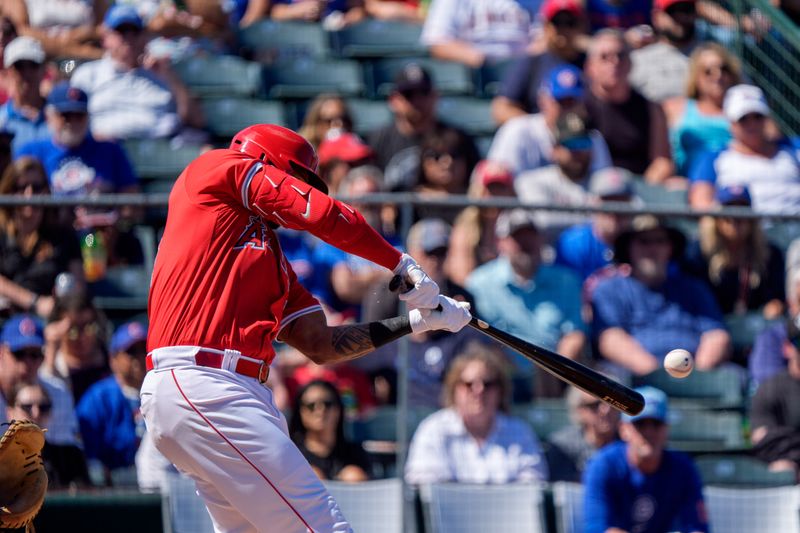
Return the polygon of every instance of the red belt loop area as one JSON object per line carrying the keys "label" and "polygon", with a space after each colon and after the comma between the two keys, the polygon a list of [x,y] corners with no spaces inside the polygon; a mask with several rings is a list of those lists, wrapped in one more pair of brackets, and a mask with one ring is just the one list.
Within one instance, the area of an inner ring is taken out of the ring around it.
{"label": "red belt loop area", "polygon": [[[270,368],[266,362],[260,360],[260,362],[239,358],[236,363],[235,372],[248,377],[255,378],[261,383],[265,383],[268,379]],[[223,368],[224,354],[201,350],[195,355],[195,365],[212,368]],[[154,369],[153,359],[151,354],[146,355],[146,369],[149,371]]]}

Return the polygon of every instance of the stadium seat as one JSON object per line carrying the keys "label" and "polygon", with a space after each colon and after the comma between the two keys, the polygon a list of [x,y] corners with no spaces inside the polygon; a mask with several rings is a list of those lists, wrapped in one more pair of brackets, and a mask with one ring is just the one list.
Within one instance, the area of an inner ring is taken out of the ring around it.
{"label": "stadium seat", "polygon": [[200,154],[201,145],[178,145],[168,139],[142,139],[125,141],[123,146],[137,176],[141,179],[165,179],[174,181],[187,165]]}
{"label": "stadium seat", "polygon": [[476,91],[476,96],[486,98],[492,98],[499,92],[500,86],[509,67],[514,62],[514,58],[504,60],[493,60],[487,61],[479,68],[474,70],[474,75]]}
{"label": "stadium seat", "polygon": [[[397,427],[399,412],[395,406],[384,406],[376,409],[363,420],[351,422],[348,430],[350,438],[356,441],[388,441],[393,442],[397,441]],[[408,412],[408,438],[410,439],[420,422],[427,416],[436,411],[431,408],[410,408]]]}
{"label": "stadium seat", "polygon": [[332,92],[347,96],[361,96],[364,92],[364,84],[361,66],[357,61],[343,60],[317,60],[310,58],[302,58],[295,60],[281,63],[265,68],[265,79],[267,95],[271,98],[310,98],[325,92]]}
{"label": "stadium seat", "polygon": [[417,63],[428,71],[431,75],[433,83],[438,93],[445,95],[470,95],[474,90],[471,69],[459,63],[422,57],[419,58],[394,58],[381,60],[371,63],[367,70],[369,74],[370,97],[384,99],[393,91],[396,74],[408,63]]}
{"label": "stadium seat", "polygon": [[792,533],[800,533],[800,485],[774,488],[743,489],[716,487],[704,487],[704,496],[710,524],[714,532],[735,533],[764,533],[769,532]]}
{"label": "stadium seat", "polygon": [[581,533],[583,530],[583,508],[584,486],[579,483],[558,481],[552,484],[553,499],[557,529],[558,533]]}
{"label": "stadium seat", "polygon": [[227,139],[245,127],[257,123],[270,123],[289,126],[285,110],[280,102],[238,98],[204,99],[202,103],[207,120],[208,128],[215,136]]}
{"label": "stadium seat", "polygon": [[323,57],[329,55],[330,50],[327,33],[319,23],[311,23],[295,21],[276,21],[268,19],[263,19],[239,31],[239,42],[246,52],[251,52],[254,60],[267,64],[306,57]]}
{"label": "stadium seat", "polygon": [[530,423],[539,439],[543,440],[548,438],[551,434],[560,429],[569,425],[570,421],[568,408],[563,399],[539,399],[529,404],[518,404],[512,406],[512,414],[521,418]]}
{"label": "stadium seat", "polygon": [[634,378],[634,385],[639,386],[648,385],[661,389],[669,396],[671,404],[676,406],[682,404],[693,404],[709,409],[743,409],[745,402],[741,374],[735,368],[724,367],[704,372],[696,370],[686,378],[676,379],[670,376],[663,370],[658,370],[650,374]]}
{"label": "stadium seat", "polygon": [[436,533],[482,533],[490,531],[513,531],[517,533],[544,533],[546,529],[542,508],[543,494],[542,488],[536,484],[483,485],[462,484],[435,484],[430,487],[430,512],[432,531]]}
{"label": "stadium seat", "polygon": [[767,464],[752,456],[742,455],[711,454],[696,457],[695,462],[701,474],[704,486],[753,487],[770,487],[794,485],[796,480],[793,472],[787,471],[771,472]]}
{"label": "stadium seat", "polygon": [[394,533],[401,533],[403,526],[402,512],[403,508],[403,487],[400,479],[392,479],[376,480],[359,483],[351,483],[332,481],[325,481],[325,486],[336,501],[348,522],[356,532]]}
{"label": "stadium seat", "polygon": [[259,94],[263,85],[261,65],[235,56],[194,56],[176,63],[174,67],[178,75],[196,97],[235,96],[253,96]]}
{"label": "stadium seat", "polygon": [[460,128],[472,135],[484,135],[493,134],[496,130],[496,125],[491,115],[491,102],[487,100],[469,97],[453,97],[441,97],[438,107],[438,116],[444,122]]}
{"label": "stadium seat", "polygon": [[195,482],[186,475],[175,473],[167,473],[167,490],[162,493],[162,508],[164,524],[164,530],[173,533],[213,533],[214,529],[209,515],[205,505],[200,497],[196,492]]}
{"label": "stadium seat", "polygon": [[420,42],[421,26],[417,24],[369,19],[331,33],[331,42],[334,52],[341,57],[354,58],[411,56],[423,56],[427,54],[427,50]]}
{"label": "stadium seat", "polygon": [[712,411],[693,409],[683,410],[670,407],[669,447],[691,453],[736,451],[746,449],[747,445],[743,433],[743,415],[738,412]]}
{"label": "stadium seat", "polygon": [[735,355],[739,358],[745,360],[754,343],[757,336],[772,323],[765,318],[760,310],[758,311],[752,311],[742,314],[729,314],[724,316],[724,319],[727,331],[730,333]]}
{"label": "stadium seat", "polygon": [[479,154],[481,158],[486,158],[488,154],[490,148],[494,137],[493,135],[482,135],[476,137],[475,141]]}
{"label": "stadium seat", "polygon": [[381,101],[358,99],[347,99],[348,107],[352,116],[354,125],[354,129],[356,133],[363,135],[391,123],[393,119],[392,114],[386,103]]}

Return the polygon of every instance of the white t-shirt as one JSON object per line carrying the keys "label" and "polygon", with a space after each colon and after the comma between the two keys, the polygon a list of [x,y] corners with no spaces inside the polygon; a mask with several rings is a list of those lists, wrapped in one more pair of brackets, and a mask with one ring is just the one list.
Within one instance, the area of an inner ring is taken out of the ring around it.
{"label": "white t-shirt", "polygon": [[685,95],[689,66],[689,60],[687,54],[672,45],[661,42],[657,42],[631,52],[632,69],[628,79],[634,88],[648,99],[657,102],[661,102],[671,97],[681,96]]}
{"label": "white t-shirt", "polygon": [[548,476],[548,469],[538,440],[528,424],[521,420],[501,413],[497,414],[494,428],[484,443],[480,445],[467,431],[460,416],[452,409],[442,409],[423,420],[411,440],[405,475],[408,482],[414,484],[425,484],[448,481],[470,483],[497,484],[540,480],[545,481]]}
{"label": "white t-shirt", "polygon": [[[486,159],[505,163],[515,176],[523,172],[537,169],[552,163],[552,152],[555,141],[551,131],[548,127],[542,114],[538,113],[515,117],[506,122],[499,128],[494,137]],[[590,168],[592,172],[613,165],[607,144],[599,132],[593,130],[590,134],[592,141],[592,163]]]}
{"label": "white t-shirt", "polygon": [[542,0],[432,0],[420,39],[424,45],[429,46],[455,40],[470,42],[490,58],[507,58],[523,54],[538,30],[539,26],[536,19]]}
{"label": "white t-shirt", "polygon": [[85,25],[94,24],[93,0],[25,0],[26,7],[30,25],[35,28],[47,30],[51,34]]}
{"label": "white t-shirt", "polygon": [[76,69],[71,79],[71,84],[85,91],[89,97],[90,128],[93,134],[100,138],[126,139],[131,138],[159,138],[173,135],[181,127],[174,96],[165,81],[154,73],[143,68],[126,71],[119,70],[108,56],[101,59],[84,64]]}

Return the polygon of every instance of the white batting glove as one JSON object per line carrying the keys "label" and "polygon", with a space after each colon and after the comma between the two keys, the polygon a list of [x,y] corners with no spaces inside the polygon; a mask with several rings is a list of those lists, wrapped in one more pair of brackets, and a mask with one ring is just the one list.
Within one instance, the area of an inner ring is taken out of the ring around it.
{"label": "white batting glove", "polygon": [[459,302],[447,296],[439,295],[437,306],[441,306],[441,310],[437,309],[414,309],[409,312],[409,320],[412,331],[417,333],[434,330],[446,330],[452,332],[457,332],[469,323],[471,319],[470,306],[469,302]]}
{"label": "white batting glove", "polygon": [[399,298],[406,303],[410,309],[433,309],[439,305],[439,287],[422,269],[410,255],[403,253],[400,261],[394,270],[394,273],[402,277],[403,281],[410,287],[410,290],[400,293]]}

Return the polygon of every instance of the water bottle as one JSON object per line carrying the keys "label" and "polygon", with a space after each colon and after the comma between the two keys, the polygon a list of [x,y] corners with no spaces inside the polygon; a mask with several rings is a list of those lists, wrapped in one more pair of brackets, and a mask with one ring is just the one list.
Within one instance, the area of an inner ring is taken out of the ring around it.
{"label": "water bottle", "polygon": [[81,239],[81,247],[85,277],[87,282],[94,282],[103,278],[106,272],[107,260],[107,252],[102,234],[97,231],[91,231],[84,234]]}

